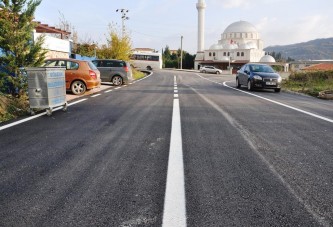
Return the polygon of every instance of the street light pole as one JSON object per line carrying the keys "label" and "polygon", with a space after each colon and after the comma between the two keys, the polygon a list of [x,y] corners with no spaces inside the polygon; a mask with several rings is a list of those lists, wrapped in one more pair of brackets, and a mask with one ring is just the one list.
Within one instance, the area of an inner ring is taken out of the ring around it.
{"label": "street light pole", "polygon": [[127,13],[130,11],[126,9],[117,9],[116,12],[120,12],[122,15],[121,20],[122,18],[122,38],[124,38],[125,30],[125,20],[129,20],[129,16],[128,18],[126,14]]}
{"label": "street light pole", "polygon": [[180,65],[180,69],[182,69],[182,65],[183,55],[183,50],[182,46],[183,40],[183,36],[181,36],[181,54]]}

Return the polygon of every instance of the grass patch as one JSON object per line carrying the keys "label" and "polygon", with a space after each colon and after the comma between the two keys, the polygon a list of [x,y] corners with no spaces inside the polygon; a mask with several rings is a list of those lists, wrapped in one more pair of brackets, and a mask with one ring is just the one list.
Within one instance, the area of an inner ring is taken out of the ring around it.
{"label": "grass patch", "polygon": [[284,80],[283,83],[283,89],[290,90],[296,92],[307,94],[318,98],[319,92],[328,90],[329,91],[333,91],[333,71],[317,71],[315,72],[293,72],[290,76],[288,80]]}
{"label": "grass patch", "polygon": [[20,116],[26,115],[28,112],[29,104],[27,95],[22,95],[19,97],[14,97],[10,95],[7,95],[0,93],[0,123],[13,119],[14,119]]}
{"label": "grass patch", "polygon": [[132,71],[134,80],[137,80],[143,78],[146,74],[133,68],[132,67]]}

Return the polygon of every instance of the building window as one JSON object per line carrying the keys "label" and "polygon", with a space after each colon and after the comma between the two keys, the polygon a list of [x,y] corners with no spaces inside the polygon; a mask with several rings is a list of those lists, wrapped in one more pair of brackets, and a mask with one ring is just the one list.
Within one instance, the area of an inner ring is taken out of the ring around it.
{"label": "building window", "polygon": [[214,51],[213,54],[214,58],[216,55]]}
{"label": "building window", "polygon": [[227,56],[230,56],[230,52],[228,52]]}
{"label": "building window", "polygon": [[237,57],[241,56],[240,55],[240,52],[237,52]]}
{"label": "building window", "polygon": [[209,56],[212,56],[211,52],[209,52]]}
{"label": "building window", "polygon": [[224,51],[223,56],[226,56],[226,52],[225,53]]}
{"label": "building window", "polygon": [[241,52],[241,56],[244,56],[244,52]]}

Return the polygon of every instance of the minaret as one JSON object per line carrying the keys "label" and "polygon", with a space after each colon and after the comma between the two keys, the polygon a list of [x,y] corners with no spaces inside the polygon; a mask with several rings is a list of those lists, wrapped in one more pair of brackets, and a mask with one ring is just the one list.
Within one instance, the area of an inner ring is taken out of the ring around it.
{"label": "minaret", "polygon": [[196,5],[196,7],[198,11],[198,47],[197,51],[200,52],[204,51],[204,39],[205,21],[205,9],[206,7],[205,0],[198,0],[198,2]]}
{"label": "minaret", "polygon": [[195,68],[195,69],[199,69],[200,67],[201,62],[204,61],[204,45],[205,21],[205,11],[206,5],[205,0],[198,0],[198,2],[196,5],[196,7],[198,11],[198,43],[197,52],[194,64]]}

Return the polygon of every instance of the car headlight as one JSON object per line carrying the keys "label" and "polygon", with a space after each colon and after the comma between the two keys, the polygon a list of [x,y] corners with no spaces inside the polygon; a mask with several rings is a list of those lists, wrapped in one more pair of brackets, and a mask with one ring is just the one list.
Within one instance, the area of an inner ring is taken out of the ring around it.
{"label": "car headlight", "polygon": [[257,75],[254,75],[253,78],[257,80],[262,80],[262,77]]}
{"label": "car headlight", "polygon": [[282,82],[282,77],[278,77],[278,81],[279,83]]}

